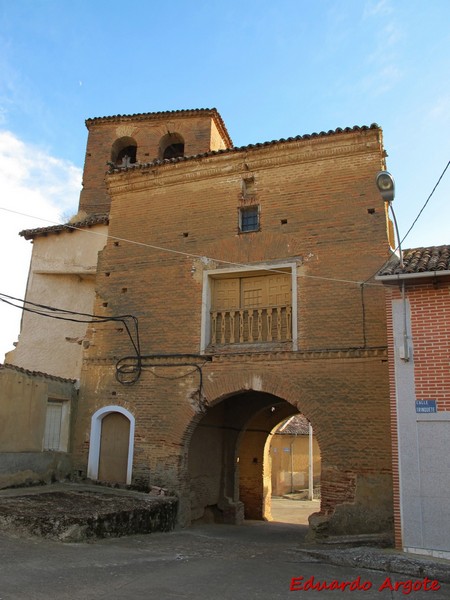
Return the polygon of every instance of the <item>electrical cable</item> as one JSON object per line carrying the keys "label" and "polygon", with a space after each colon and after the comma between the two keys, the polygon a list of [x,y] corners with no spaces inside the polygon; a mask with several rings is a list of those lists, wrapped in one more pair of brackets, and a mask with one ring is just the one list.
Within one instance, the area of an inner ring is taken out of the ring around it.
{"label": "electrical cable", "polygon": [[[161,354],[143,355],[139,356],[139,365],[136,364],[137,357],[131,356],[122,357],[116,364],[116,379],[121,383],[125,385],[130,385],[135,382],[133,379],[136,372],[140,373],[143,368],[168,367],[194,367],[190,372],[175,376],[168,376],[158,375],[154,372],[151,373],[156,377],[169,380],[175,380],[187,377],[196,371],[199,373],[199,387],[198,391],[200,400],[203,389],[203,376],[202,367],[213,359],[203,355],[174,353],[172,354]],[[201,366],[192,361],[171,363],[165,362],[153,362],[157,359],[167,359],[169,358],[176,359],[181,358],[185,359],[188,358],[202,360]],[[132,375],[131,379],[128,379],[130,372]]]}
{"label": "electrical cable", "polygon": [[374,285],[367,283],[375,276],[376,276],[391,259],[399,249],[409,234],[412,230],[426,207],[434,193],[439,185],[445,174],[450,165],[450,161],[448,161],[447,164],[442,172],[424,204],[417,215],[412,224],[403,237],[399,242],[396,248],[391,251],[391,255],[370,277],[366,280],[360,284],[361,286],[368,285]]}
{"label": "electrical cable", "polygon": [[413,228],[420,217],[421,215],[435,191],[439,185],[447,170],[450,165],[450,161],[449,160],[446,166],[440,176],[437,182],[428,197],[420,211],[410,227],[402,239],[400,243],[401,244],[402,244]]}
{"label": "electrical cable", "polygon": [[[122,315],[115,317],[108,317],[72,311],[35,303],[0,293],[0,301],[25,311],[49,318],[89,324],[108,322],[121,322],[125,328],[136,355],[133,359],[134,364],[124,364],[128,357],[119,360],[116,365],[116,377],[119,382],[125,385],[131,385],[139,379],[142,368],[142,357],[140,353],[140,346],[138,320],[134,315]],[[64,228],[80,231],[114,240],[160,251],[237,267],[242,267],[252,270],[259,270],[285,274],[282,270],[270,268],[258,268],[257,266],[218,259],[214,259],[200,255],[119,237],[94,231],[68,224],[63,224]],[[363,327],[363,343],[366,347],[366,337],[364,287],[368,285],[382,286],[380,284],[368,283],[383,267],[389,261],[385,261],[382,266],[363,282],[318,276],[299,274],[300,277],[343,283],[356,284],[360,286]],[[443,171],[417,216],[391,256],[395,253],[412,230],[426,207],[450,165],[450,160]],[[56,225],[61,225],[50,220],[6,208],[0,206],[0,210],[32,218]],[[134,324],[135,341],[126,319],[131,319]],[[189,364],[199,370],[201,383],[201,368],[197,365]],[[18,306],[13,302],[21,302],[23,306]],[[50,314],[42,311],[50,311],[58,314]],[[87,319],[74,318],[76,317],[87,317]],[[177,366],[170,364],[164,366]]]}
{"label": "electrical cable", "polygon": [[[366,312],[364,296],[365,287],[368,285],[374,285],[368,282],[379,273],[383,268],[392,258],[401,247],[406,238],[412,230],[423,212],[440,183],[450,165],[450,160],[447,164],[439,177],[428,197],[408,230],[401,240],[400,239],[396,248],[391,252],[391,256],[365,281],[360,284],[361,294],[362,318],[363,336],[364,348],[366,345]],[[398,234],[398,228],[397,230],[397,236]]]}
{"label": "electrical cable", "polygon": [[[211,262],[236,267],[244,268],[250,271],[258,271],[271,272],[279,274],[286,274],[285,270],[267,267],[263,267],[253,264],[235,262],[205,256],[165,247],[111,235],[112,234],[97,232],[84,228],[69,224],[62,224],[63,227],[71,230],[93,235],[120,242],[160,251]],[[337,278],[302,274],[298,274],[299,277],[341,283],[345,283],[357,285],[361,285],[361,281],[342,279]],[[32,218],[56,225],[62,225],[59,223],[10,209],[0,206],[0,210],[25,217]],[[381,284],[376,283],[367,284],[381,288]]]}
{"label": "electrical cable", "polygon": [[[132,315],[122,315],[111,317],[63,309],[26,300],[0,293],[0,301],[25,311],[45,317],[77,323],[96,324],[110,322],[119,322],[123,324],[135,352],[135,356],[127,356],[120,359],[116,362],[116,380],[123,385],[131,385],[137,382],[140,377],[143,367],[173,367],[188,366],[193,367],[192,371],[179,376],[169,377],[153,374],[158,377],[173,380],[188,376],[197,370],[199,374],[199,393],[201,397],[203,386],[203,380],[202,367],[212,359],[195,354],[183,354],[177,353],[169,354],[141,355],[138,319]],[[144,359],[162,359],[174,358],[201,358],[203,362],[199,365],[192,362],[170,363],[143,363]],[[130,318],[134,325],[134,337],[127,322]],[[14,302],[19,302],[25,306],[19,306]]]}
{"label": "electrical cable", "polygon": [[[278,273],[285,273],[285,271],[275,269],[267,268],[260,269],[256,266],[243,263],[239,263],[206,257],[204,256],[146,243],[110,235],[94,231],[68,224],[62,224],[65,228],[95,235],[122,242],[141,246],[160,251],[181,255],[192,258],[196,258],[233,266],[243,267],[248,269],[259,270]],[[450,165],[449,161],[441,174],[423,206],[405,235],[397,247],[392,252],[391,256],[388,260],[392,257],[412,230],[440,183]],[[369,285],[375,285],[380,286],[381,284],[368,283],[388,261],[385,261],[382,266],[363,282],[352,280],[348,280],[301,274],[298,276],[302,277],[344,283],[353,283],[360,286]],[[0,206],[0,210],[46,222],[55,225],[62,225],[53,221]]]}
{"label": "electrical cable", "polygon": [[[130,380],[131,384],[138,380],[140,376],[141,370],[140,366],[141,362],[139,328],[138,319],[133,315],[105,316],[68,310],[29,301],[11,296],[7,294],[0,293],[0,301],[19,309],[48,318],[78,323],[95,324],[110,322],[120,322],[124,327],[135,352],[134,363],[128,370],[127,375],[133,375],[130,379],[125,381],[126,385]],[[132,331],[129,325],[130,319],[133,324],[134,331]],[[17,302],[24,306],[19,306]]]}

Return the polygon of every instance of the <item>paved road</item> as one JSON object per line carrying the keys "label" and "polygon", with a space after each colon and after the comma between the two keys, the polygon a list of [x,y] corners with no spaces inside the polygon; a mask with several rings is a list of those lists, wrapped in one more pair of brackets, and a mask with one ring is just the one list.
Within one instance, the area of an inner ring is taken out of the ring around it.
{"label": "paved road", "polygon": [[[204,525],[170,533],[133,536],[126,538],[100,540],[93,543],[67,544],[39,539],[27,539],[0,534],[0,600],[149,600],[154,597],[163,600],[181,599],[268,600],[304,598],[333,600],[347,596],[355,600],[383,600],[407,597],[414,600],[450,600],[450,585],[443,585],[439,591],[414,591],[407,595],[399,591],[391,591],[388,584],[383,591],[378,590],[389,575],[384,572],[320,564],[300,548],[307,530],[306,526],[278,523],[247,522],[244,526]],[[360,582],[371,588],[366,591],[350,591],[330,590],[290,591],[292,578],[302,578],[295,581],[297,588],[312,576],[316,583],[326,581],[351,582],[360,577]],[[409,580],[410,576],[392,576],[390,581]]]}
{"label": "paved road", "polygon": [[320,500],[314,500],[310,501],[306,500],[293,500],[282,497],[271,497],[271,511],[273,520],[277,522],[287,523],[308,525],[308,519],[309,515],[320,510]]}

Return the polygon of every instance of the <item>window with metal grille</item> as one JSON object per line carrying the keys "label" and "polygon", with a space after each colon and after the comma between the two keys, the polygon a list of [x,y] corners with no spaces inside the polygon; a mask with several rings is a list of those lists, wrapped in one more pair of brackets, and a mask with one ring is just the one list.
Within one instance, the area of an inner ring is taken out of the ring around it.
{"label": "window with metal grille", "polygon": [[249,207],[241,208],[239,211],[239,227],[241,232],[248,232],[255,231],[259,230],[259,206],[251,206]]}

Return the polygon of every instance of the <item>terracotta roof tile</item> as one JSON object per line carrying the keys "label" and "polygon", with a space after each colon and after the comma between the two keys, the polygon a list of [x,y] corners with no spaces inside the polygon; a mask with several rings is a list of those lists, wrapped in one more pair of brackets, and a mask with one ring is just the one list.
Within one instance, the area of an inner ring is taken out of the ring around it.
{"label": "terracotta roof tile", "polygon": [[40,228],[24,230],[18,234],[28,240],[40,236],[46,236],[50,234],[58,234],[64,231],[67,232],[72,232],[78,229],[88,228],[100,224],[108,225],[109,221],[109,216],[105,214],[100,215],[92,215],[80,221],[70,223],[54,225],[52,226]]}
{"label": "terracotta roof tile", "polygon": [[4,369],[8,369],[12,370],[31,376],[44,377],[42,378],[50,379],[56,381],[74,383],[77,381],[74,379],[70,379],[48,374],[42,372],[29,370],[18,366],[5,363],[6,364],[0,364],[0,370]]}
{"label": "terracotta roof tile", "polygon": [[450,271],[450,245],[443,245],[439,246],[424,247],[409,249],[403,252],[403,270],[400,266],[400,261],[398,256],[393,256],[378,274],[380,276],[385,276],[403,274],[415,274],[444,271]]}
{"label": "terracotta roof tile", "polygon": [[292,137],[258,143],[237,147],[232,147],[215,151],[211,151],[191,156],[181,156],[176,158],[160,160],[156,159],[147,163],[135,163],[125,167],[119,167],[111,166],[109,173],[117,173],[130,170],[135,170],[168,164],[199,159],[223,154],[227,154],[235,152],[241,152],[254,149],[258,149],[274,145],[296,141],[307,140],[322,137],[326,137],[346,133],[362,131],[366,131],[372,129],[380,129],[378,124],[374,123],[369,126],[359,126],[349,127],[315,133],[300,135]]}
{"label": "terracotta roof tile", "polygon": [[303,414],[299,414],[291,417],[282,424],[276,432],[276,434],[287,435],[307,435],[309,432],[309,422]]}

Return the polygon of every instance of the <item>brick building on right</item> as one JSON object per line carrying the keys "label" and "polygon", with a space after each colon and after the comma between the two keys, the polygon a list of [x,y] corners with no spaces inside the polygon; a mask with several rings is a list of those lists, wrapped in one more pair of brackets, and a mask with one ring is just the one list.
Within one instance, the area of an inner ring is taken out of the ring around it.
{"label": "brick building on right", "polygon": [[450,488],[450,245],[411,249],[404,253],[402,267],[397,257],[390,261],[377,277],[388,289],[387,302],[393,453],[394,505],[396,546],[410,552],[450,558],[450,506],[448,500]]}

